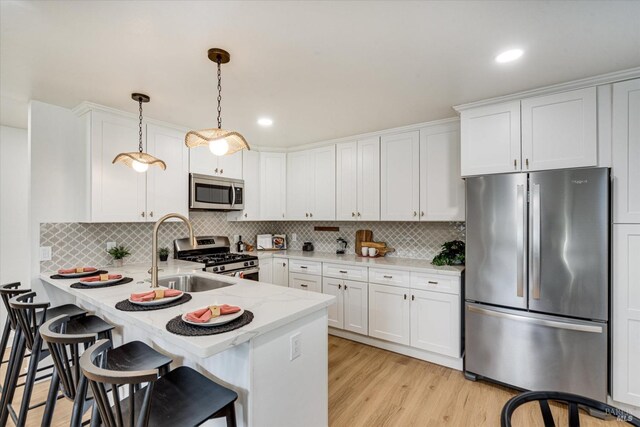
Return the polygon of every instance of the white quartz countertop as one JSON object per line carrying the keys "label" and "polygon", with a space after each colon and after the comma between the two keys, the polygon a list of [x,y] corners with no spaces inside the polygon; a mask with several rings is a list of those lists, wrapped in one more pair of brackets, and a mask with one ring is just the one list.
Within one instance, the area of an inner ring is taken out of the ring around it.
{"label": "white quartz countertop", "polygon": [[[129,297],[131,293],[149,290],[149,264],[137,264],[125,265],[120,268],[106,268],[110,274],[119,274],[134,279],[132,283],[110,287],[91,289],[76,289],[69,287],[78,279],[51,279],[52,272],[40,274],[41,280],[102,310],[139,327],[151,336],[158,336],[170,343],[181,347],[198,357],[205,358],[247,341],[257,336],[278,328],[326,307],[333,303],[335,297],[328,295],[209,273],[202,272],[202,264],[172,260],[167,263],[160,263],[159,277],[189,273],[213,277],[217,280],[234,284],[230,286],[208,291],[191,293],[193,299],[184,304],[160,310],[133,312],[120,311],[115,308],[116,303]],[[215,335],[195,337],[188,337],[172,334],[165,329],[166,323],[174,317],[212,304],[227,304],[239,306],[254,313],[254,319],[250,324],[233,331]]]}
{"label": "white quartz countertop", "polygon": [[464,266],[435,266],[428,260],[393,257],[386,257],[372,258],[359,256],[355,254],[349,254],[339,255],[334,253],[324,252],[306,252],[294,250],[287,250],[283,251],[262,251],[254,252],[260,259],[267,258],[283,258],[309,260],[321,262],[325,262],[363,266],[395,269],[454,276],[460,276],[464,270]]}

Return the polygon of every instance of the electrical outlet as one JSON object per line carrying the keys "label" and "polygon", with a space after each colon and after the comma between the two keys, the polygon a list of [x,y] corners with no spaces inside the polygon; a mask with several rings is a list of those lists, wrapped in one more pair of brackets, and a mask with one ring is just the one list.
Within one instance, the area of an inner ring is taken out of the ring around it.
{"label": "electrical outlet", "polygon": [[113,248],[117,246],[116,242],[106,242],[106,250],[108,251]]}
{"label": "electrical outlet", "polygon": [[301,334],[298,332],[290,337],[290,359],[291,361],[301,356]]}
{"label": "electrical outlet", "polygon": [[291,237],[291,241],[294,242],[298,241],[297,240],[297,235],[296,233],[292,233]]}
{"label": "electrical outlet", "polygon": [[40,247],[40,261],[50,261],[52,258],[52,250],[50,246],[42,246],[44,247]]}

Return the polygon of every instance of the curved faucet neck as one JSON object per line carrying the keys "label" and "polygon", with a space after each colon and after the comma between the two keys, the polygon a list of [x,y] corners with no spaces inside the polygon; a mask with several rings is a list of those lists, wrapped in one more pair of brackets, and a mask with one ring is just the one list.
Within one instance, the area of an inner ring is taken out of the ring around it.
{"label": "curved faucet neck", "polygon": [[177,218],[183,221],[187,226],[192,247],[197,247],[197,242],[194,234],[193,227],[188,218],[178,213],[169,213],[160,218],[154,225],[152,236],[152,256],[151,279],[151,288],[158,288],[158,231],[162,223],[171,218]]}

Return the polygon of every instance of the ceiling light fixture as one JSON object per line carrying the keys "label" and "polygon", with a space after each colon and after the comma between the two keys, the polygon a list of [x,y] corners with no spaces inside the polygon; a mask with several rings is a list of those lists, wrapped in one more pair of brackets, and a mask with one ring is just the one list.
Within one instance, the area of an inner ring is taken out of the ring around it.
{"label": "ceiling light fixture", "polygon": [[147,171],[150,165],[154,165],[159,166],[162,170],[166,170],[166,164],[161,160],[147,153],[143,152],[142,129],[143,114],[142,111],[142,103],[150,102],[150,97],[144,94],[134,93],[131,96],[133,100],[137,101],[139,104],[139,148],[138,152],[133,152],[119,153],[112,162],[114,164],[118,162],[122,163],[129,167],[133,168],[137,172],[142,173]]}
{"label": "ceiling light fixture", "polygon": [[257,122],[260,126],[267,127],[272,125],[273,124],[273,120],[269,118],[263,117],[264,118],[259,118]]}
{"label": "ceiling light fixture", "polygon": [[227,51],[216,48],[208,49],[208,58],[217,64],[218,90],[217,105],[218,103],[217,113],[218,111],[217,120],[218,127],[196,131],[189,131],[185,137],[185,143],[187,147],[192,148],[208,145],[210,150],[213,154],[218,156],[229,155],[241,150],[250,148],[247,142],[241,134],[237,132],[222,129],[221,111],[221,64],[230,62],[230,55]]}
{"label": "ceiling light fixture", "polygon": [[496,56],[495,61],[499,63],[505,63],[513,61],[519,59],[523,54],[523,50],[519,49],[512,49],[503,52]]}

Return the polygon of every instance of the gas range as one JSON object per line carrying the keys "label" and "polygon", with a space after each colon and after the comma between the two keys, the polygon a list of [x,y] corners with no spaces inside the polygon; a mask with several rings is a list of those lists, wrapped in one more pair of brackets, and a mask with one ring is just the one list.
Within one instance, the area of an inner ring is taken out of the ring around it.
{"label": "gas range", "polygon": [[204,271],[215,273],[224,274],[248,278],[255,276],[256,281],[259,268],[258,256],[230,252],[230,240],[225,236],[202,236],[196,238],[197,246],[193,247],[188,238],[174,240],[174,256],[177,259],[205,264]]}

